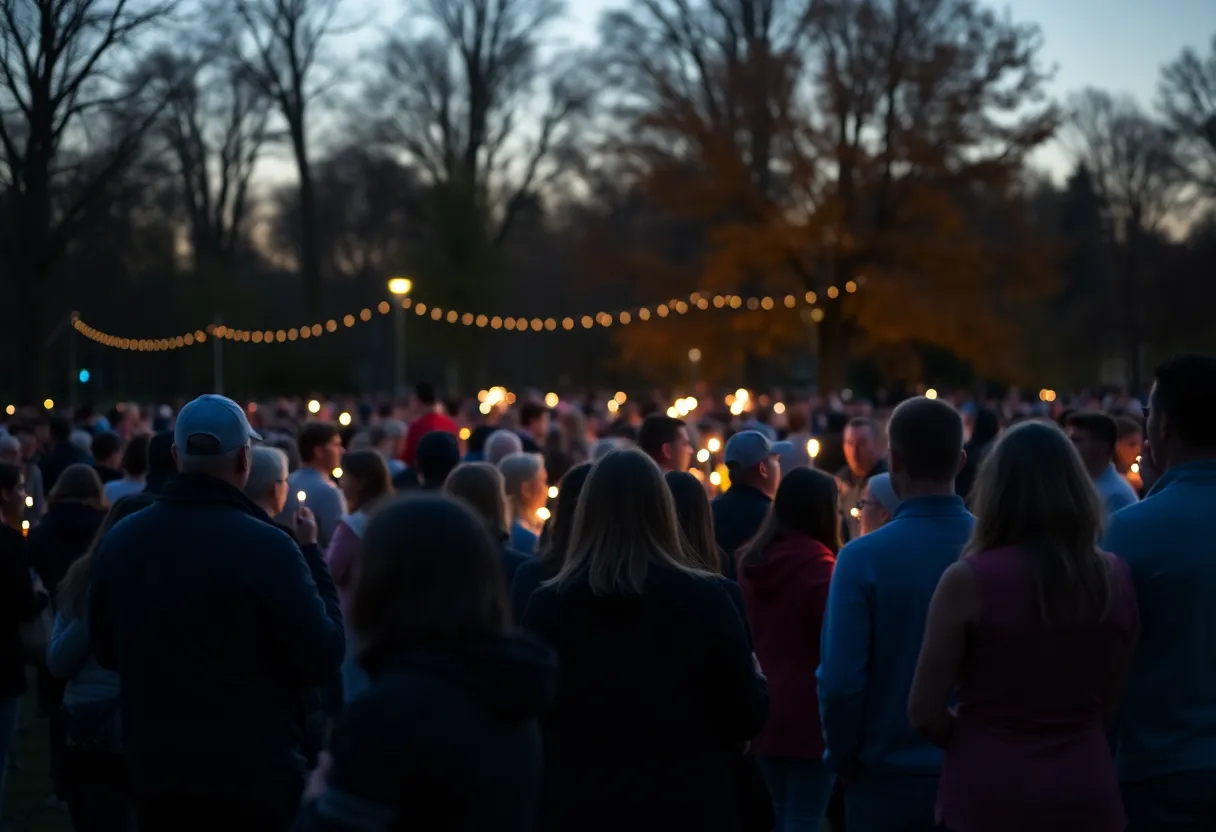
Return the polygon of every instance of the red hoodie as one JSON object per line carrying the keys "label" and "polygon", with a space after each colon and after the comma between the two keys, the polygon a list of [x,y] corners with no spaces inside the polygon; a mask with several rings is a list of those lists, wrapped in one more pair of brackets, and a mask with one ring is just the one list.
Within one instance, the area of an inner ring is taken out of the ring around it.
{"label": "red hoodie", "polygon": [[824,749],[817,694],[816,672],[820,659],[820,637],[835,557],[828,548],[810,536],[795,532],[781,532],[768,547],[761,562],[741,563],[737,573],[761,668],[768,680],[771,704],[768,722],[751,746],[754,753],[764,756],[798,758],[820,758]]}

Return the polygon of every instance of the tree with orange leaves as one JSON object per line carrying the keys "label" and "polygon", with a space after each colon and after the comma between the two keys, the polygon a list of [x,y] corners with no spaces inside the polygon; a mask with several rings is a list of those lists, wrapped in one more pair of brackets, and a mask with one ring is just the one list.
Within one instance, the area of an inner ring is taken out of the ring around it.
{"label": "tree with orange leaves", "polygon": [[[605,18],[603,48],[617,95],[612,176],[641,209],[621,242],[600,264],[643,277],[649,294],[700,289],[774,296],[815,294],[815,309],[706,313],[660,327],[626,327],[619,337],[625,355],[678,363],[692,345],[711,358],[771,353],[814,336],[822,388],[841,388],[849,355],[859,347],[922,342],[951,350],[983,372],[1004,375],[1016,370],[1016,320],[1022,304],[1051,289],[1053,268],[1046,249],[1030,242],[1018,185],[1026,155],[1053,135],[1058,112],[1041,97],[1047,75],[1038,62],[1040,33],[967,0],[634,0]],[[677,227],[680,240],[654,239],[661,226]]]}

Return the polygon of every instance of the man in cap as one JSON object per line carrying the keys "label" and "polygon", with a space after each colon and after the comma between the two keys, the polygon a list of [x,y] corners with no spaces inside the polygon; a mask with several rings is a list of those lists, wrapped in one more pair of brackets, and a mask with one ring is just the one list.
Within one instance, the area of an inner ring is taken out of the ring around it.
{"label": "man in cap", "polygon": [[[346,648],[338,597],[328,571],[315,546],[304,551],[242,492],[251,468],[252,441],[260,439],[235,401],[209,394],[187,404],[178,415],[172,445],[179,470],[154,504],[117,524],[104,538],[94,558],[90,620],[98,661],[122,677],[121,724],[123,749],[131,772],[141,831],[231,828],[287,830],[297,809],[303,786],[304,689],[322,686],[337,672]],[[298,527],[315,538],[316,523],[308,509],[300,509]]]}
{"label": "man in cap", "polygon": [[713,516],[716,540],[724,555],[724,573],[733,580],[735,575],[735,554],[742,545],[755,536],[767,515],[781,479],[780,455],[792,451],[788,442],[771,442],[762,432],[749,430],[737,433],[727,441],[724,451],[724,460],[729,472],[731,485],[728,491],[715,499],[711,506]]}

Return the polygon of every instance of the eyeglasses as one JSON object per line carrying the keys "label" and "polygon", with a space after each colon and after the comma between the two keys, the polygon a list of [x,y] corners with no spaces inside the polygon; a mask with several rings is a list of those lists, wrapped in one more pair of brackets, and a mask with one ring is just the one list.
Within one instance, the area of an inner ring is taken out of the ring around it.
{"label": "eyeglasses", "polygon": [[859,512],[872,505],[874,505],[875,501],[871,499],[865,498],[861,498],[858,502],[856,506]]}

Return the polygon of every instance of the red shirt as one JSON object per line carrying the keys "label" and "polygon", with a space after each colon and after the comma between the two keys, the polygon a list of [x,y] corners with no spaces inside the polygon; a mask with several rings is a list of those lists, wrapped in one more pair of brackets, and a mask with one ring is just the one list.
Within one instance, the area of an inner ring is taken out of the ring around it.
{"label": "red shirt", "polygon": [[431,412],[421,416],[409,423],[404,448],[401,459],[409,466],[414,467],[417,448],[420,441],[424,435],[433,431],[443,431],[457,436],[459,428],[455,421],[445,414],[438,412]]}

